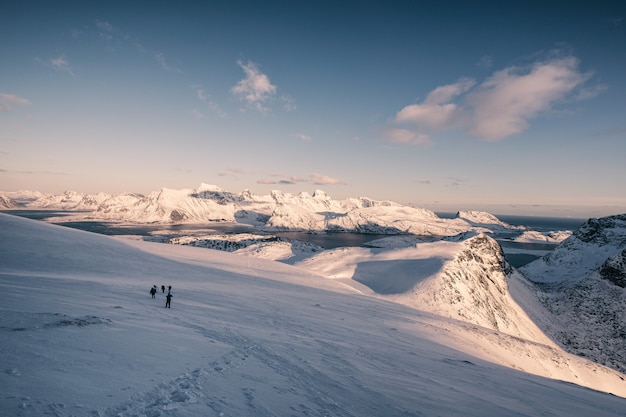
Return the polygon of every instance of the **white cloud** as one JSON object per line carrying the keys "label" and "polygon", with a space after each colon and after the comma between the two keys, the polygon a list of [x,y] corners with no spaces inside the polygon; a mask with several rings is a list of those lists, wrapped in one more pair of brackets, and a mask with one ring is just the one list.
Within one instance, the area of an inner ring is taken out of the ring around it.
{"label": "white cloud", "polygon": [[12,94],[4,93],[0,93],[0,112],[10,111],[16,106],[22,106],[32,104],[29,100]]}
{"label": "white cloud", "polygon": [[511,135],[523,132],[528,128],[528,121],[543,112],[549,110],[551,106],[584,82],[588,77],[578,71],[578,60],[572,57],[546,62],[536,63],[528,73],[523,73],[517,68],[510,68],[497,72],[479,86],[477,90],[468,95],[466,102],[473,116],[469,131],[483,140],[499,140]]}
{"label": "white cloud", "polygon": [[316,173],[314,173],[310,175],[310,182],[316,185],[327,185],[342,184],[342,181],[338,179],[331,177],[323,175]]}
{"label": "white cloud", "polygon": [[309,141],[313,138],[311,136],[301,133],[296,133],[295,136],[298,139],[302,141]]}
{"label": "white cloud", "polygon": [[408,129],[404,129],[391,127],[383,130],[383,138],[387,141],[394,143],[417,145],[428,145],[432,143],[432,142],[428,134],[413,131]]}
{"label": "white cloud", "polygon": [[238,61],[238,65],[244,70],[245,78],[239,81],[231,90],[234,95],[245,102],[247,106],[254,108],[262,112],[267,112],[270,110],[264,104],[273,99],[277,89],[277,87],[271,83],[268,77],[260,71],[255,64],[251,62],[245,63]]}
{"label": "white cloud", "polygon": [[461,78],[456,83],[437,87],[436,89],[429,93],[425,101],[426,104],[437,105],[445,104],[455,97],[464,93],[471,89],[476,83],[474,80],[467,78]]}
{"label": "white cloud", "polygon": [[65,72],[73,76],[74,74],[69,63],[65,57],[66,56],[60,56],[56,58],[54,58],[49,60],[49,63],[52,67],[53,68],[58,71]]}
{"label": "white cloud", "polygon": [[432,130],[440,130],[455,127],[456,122],[463,119],[463,111],[456,103],[450,103],[451,100],[469,90],[475,85],[475,81],[467,78],[463,78],[455,83],[438,87],[429,94],[422,104],[415,104],[407,106],[400,111],[396,116],[396,122],[400,123],[411,122],[425,129]]}
{"label": "white cloud", "polygon": [[[474,80],[463,78],[455,83],[438,87],[431,92],[422,103],[408,105],[399,111],[393,121],[397,124],[412,124],[414,129],[388,128],[385,135],[389,141],[400,143],[414,143],[425,136],[447,129],[461,129],[483,140],[494,141],[522,132],[529,127],[529,121],[550,110],[557,103],[582,86],[591,75],[579,72],[577,59],[573,57],[565,57],[536,63],[528,68],[510,67],[495,73],[478,85]],[[602,91],[602,87],[578,93],[578,99],[591,97]]]}

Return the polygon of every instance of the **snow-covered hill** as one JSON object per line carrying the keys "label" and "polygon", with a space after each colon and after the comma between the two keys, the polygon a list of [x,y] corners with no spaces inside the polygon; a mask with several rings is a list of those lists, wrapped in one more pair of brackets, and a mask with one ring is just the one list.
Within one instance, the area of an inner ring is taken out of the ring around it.
{"label": "snow-covered hill", "polygon": [[527,278],[536,283],[536,290],[543,301],[544,308],[552,313],[550,320],[542,323],[548,334],[556,340],[569,351],[590,358],[624,372],[626,371],[626,291],[623,286],[626,281],[626,270],[624,260],[626,248],[626,214],[598,219],[590,219],[550,253],[519,269]]}
{"label": "snow-covered hill", "polygon": [[[1,415],[22,416],[282,416],[286,415],[383,416],[443,415],[448,416],[620,416],[626,405],[626,384],[624,375],[563,352],[557,347],[419,310],[356,291],[355,287],[314,273],[300,267],[213,250],[108,237],[0,214],[0,288],[4,297],[0,310],[0,355]],[[486,254],[490,242],[480,235],[475,242],[439,242],[454,249],[423,248],[422,266],[438,261],[435,253],[454,263],[456,253]],[[371,268],[380,268],[382,262],[408,277],[415,263],[402,263],[407,254],[401,249],[370,254]],[[164,309],[164,293],[150,298],[149,287],[173,285],[172,309]],[[348,252],[335,258],[336,268],[357,258]]]}

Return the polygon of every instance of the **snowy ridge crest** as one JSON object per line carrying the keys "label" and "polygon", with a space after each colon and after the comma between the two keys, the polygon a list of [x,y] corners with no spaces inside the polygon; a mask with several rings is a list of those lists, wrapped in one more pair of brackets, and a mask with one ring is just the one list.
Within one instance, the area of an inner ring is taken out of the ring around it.
{"label": "snowy ridge crest", "polygon": [[531,340],[539,339],[545,341],[541,331],[532,323],[509,294],[508,279],[515,272],[505,259],[500,245],[492,238],[482,233],[464,241],[452,260],[446,262],[438,273],[418,284],[405,299],[420,309],[506,333]]}

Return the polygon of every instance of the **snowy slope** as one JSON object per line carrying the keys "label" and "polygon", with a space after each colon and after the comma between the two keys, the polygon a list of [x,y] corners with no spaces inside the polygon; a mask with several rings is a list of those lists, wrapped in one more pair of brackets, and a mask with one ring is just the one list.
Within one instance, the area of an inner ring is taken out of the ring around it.
{"label": "snowy slope", "polygon": [[385,248],[340,248],[323,252],[296,263],[298,267],[316,272],[330,279],[349,285],[362,293],[398,303],[441,316],[456,319],[465,329],[460,334],[453,330],[454,336],[448,343],[482,358],[528,372],[578,383],[583,379],[598,380],[587,361],[562,352],[526,313],[525,307],[532,309],[537,319],[539,314],[551,317],[549,313],[541,308],[533,288],[528,281],[508,265],[497,242],[487,236],[469,234],[463,237],[434,242],[419,242],[403,247],[401,243],[407,243],[405,238],[392,238],[399,241],[397,245],[391,244],[391,238],[386,239]]}
{"label": "snowy slope", "polygon": [[[332,416],[532,416],[623,416],[626,399],[512,369],[526,353],[529,342],[460,321],[445,318],[358,293],[348,286],[289,265],[205,249],[112,238],[0,214],[0,288],[4,297],[0,310],[1,387],[0,416],[283,416],[287,415]],[[623,376],[580,359],[589,368],[578,375],[578,382],[626,397]],[[555,349],[545,349],[547,370],[557,376],[572,363],[570,357]],[[164,293],[152,300],[147,291],[153,285],[173,285],[172,309],[164,309]],[[493,352],[494,364],[483,359]]]}
{"label": "snowy slope", "polygon": [[543,308],[551,313],[540,320],[547,333],[568,351],[586,357],[592,358],[597,362],[626,373],[626,290],[623,285],[626,281],[626,270],[624,259],[626,248],[626,214],[596,219],[590,219],[549,254],[521,268],[520,272],[536,284],[534,290],[543,302]]}

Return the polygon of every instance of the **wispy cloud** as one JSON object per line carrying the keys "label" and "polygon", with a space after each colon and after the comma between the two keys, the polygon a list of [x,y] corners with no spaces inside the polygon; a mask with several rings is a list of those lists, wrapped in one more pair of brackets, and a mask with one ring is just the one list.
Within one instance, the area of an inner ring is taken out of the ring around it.
{"label": "wispy cloud", "polygon": [[257,181],[258,184],[265,185],[291,185],[295,184],[295,182],[291,180],[286,179],[274,180],[265,178]]}
{"label": "wispy cloud", "polygon": [[555,104],[578,91],[578,99],[593,97],[602,91],[602,87],[585,90],[581,88],[591,75],[580,72],[578,59],[570,56],[537,62],[526,68],[512,67],[493,73],[490,77],[479,83],[471,79],[463,78],[452,84],[436,87],[421,103],[409,105],[400,110],[395,116],[394,123],[401,126],[387,129],[385,136],[389,141],[399,143],[414,143],[440,131],[452,129],[460,129],[482,140],[496,141],[522,132],[529,128],[529,121],[551,110]]}
{"label": "wispy cloud", "polygon": [[167,62],[165,58],[165,55],[161,52],[157,52],[154,56],[156,61],[157,61],[162,68],[166,71],[174,72],[178,73],[182,73],[183,72],[179,68],[170,66]]}
{"label": "wispy cloud", "polygon": [[221,177],[230,177],[239,178],[239,176],[245,173],[245,170],[241,168],[235,168],[237,167],[233,168],[229,168],[224,171],[218,173],[217,175]]}
{"label": "wispy cloud", "polygon": [[314,173],[310,175],[310,182],[317,185],[331,185],[344,184],[341,180],[328,176],[317,173]]}
{"label": "wispy cloud", "polygon": [[283,110],[288,112],[295,111],[297,108],[295,100],[290,96],[288,95],[282,95],[280,98],[282,105]]}
{"label": "wispy cloud", "polygon": [[239,81],[235,86],[231,88],[231,93],[246,103],[246,106],[253,108],[263,113],[267,113],[271,110],[265,104],[274,98],[277,87],[271,83],[267,75],[261,72],[255,64],[249,61],[246,63],[238,61],[238,65],[242,68],[246,77]]}
{"label": "wispy cloud", "polygon": [[[217,103],[213,101],[205,89],[197,85],[192,86],[192,87],[196,94],[196,97],[208,107],[209,109],[220,117],[223,118],[227,116],[227,113],[223,111]],[[205,118],[202,112],[196,110],[195,113],[196,118]],[[198,117],[199,114],[202,117]]]}
{"label": "wispy cloud", "polygon": [[62,56],[48,60],[48,64],[54,69],[61,72],[65,72],[73,76],[74,76],[74,74],[70,65],[66,57],[62,55]]}
{"label": "wispy cloud", "polygon": [[449,177],[446,186],[451,187],[460,187],[465,185],[468,181],[467,179],[455,177]]}
{"label": "wispy cloud", "polygon": [[383,130],[383,134],[382,135],[385,140],[389,142],[394,143],[412,145],[430,145],[433,143],[429,135],[425,133],[421,132],[417,132],[412,130],[392,127],[390,127]]}
{"label": "wispy cloud", "polygon": [[296,133],[294,136],[298,139],[302,141],[311,141],[312,139],[312,137],[303,133]]}
{"label": "wispy cloud", "polygon": [[192,109],[191,113],[194,118],[198,120],[201,120],[205,118],[204,114],[199,110],[197,109]]}
{"label": "wispy cloud", "polygon": [[112,32],[113,30],[113,25],[107,21],[97,20],[96,22],[96,26],[97,26],[99,30],[106,32]]}
{"label": "wispy cloud", "polygon": [[316,185],[341,185],[345,183],[339,179],[317,173],[313,173],[307,177],[293,176],[288,178],[278,179],[272,179],[264,178],[257,181],[258,184],[269,185],[273,185],[277,184],[282,185],[290,185],[298,183],[310,183]]}
{"label": "wispy cloud", "polygon": [[476,65],[479,67],[484,68],[489,68],[492,66],[493,62],[492,57],[487,55],[485,55],[478,61]]}
{"label": "wispy cloud", "polygon": [[17,106],[21,106],[30,105],[31,103],[30,101],[24,98],[20,97],[16,95],[5,93],[0,93],[0,112],[6,112],[10,111]]}
{"label": "wispy cloud", "polygon": [[617,17],[612,17],[608,19],[607,19],[610,24],[618,27],[622,25],[624,21],[624,18],[621,16],[615,16]]}
{"label": "wispy cloud", "polygon": [[96,26],[98,30],[98,35],[100,39],[105,41],[109,41],[113,40],[113,34],[114,28],[112,24],[106,21],[97,20],[96,22]]}
{"label": "wispy cloud", "polygon": [[8,173],[24,175],[46,175],[63,176],[68,174],[66,172],[50,171],[42,171],[20,170],[9,170],[1,168],[0,169],[0,173]]}

